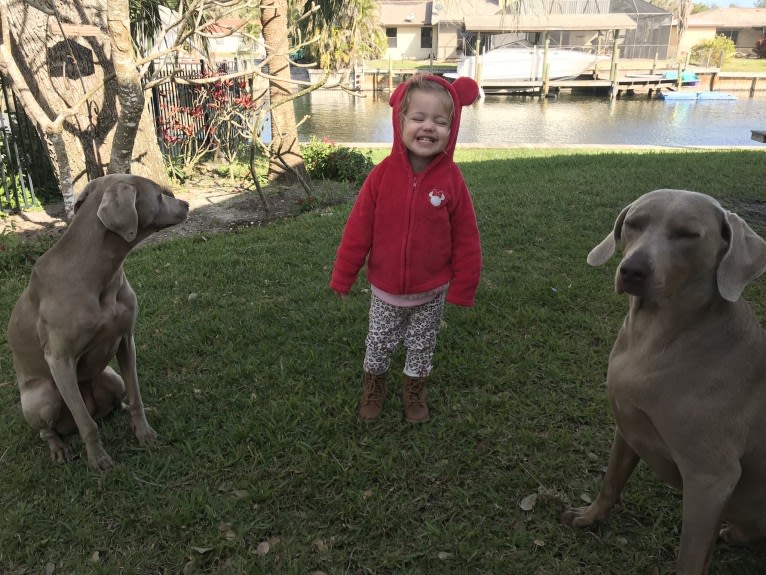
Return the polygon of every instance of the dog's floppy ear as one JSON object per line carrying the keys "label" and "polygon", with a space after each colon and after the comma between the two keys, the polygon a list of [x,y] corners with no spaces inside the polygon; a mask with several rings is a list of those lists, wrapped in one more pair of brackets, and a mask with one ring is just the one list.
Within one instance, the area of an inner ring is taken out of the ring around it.
{"label": "dog's floppy ear", "polygon": [[613,230],[595,247],[590,252],[587,257],[587,263],[592,266],[600,266],[607,262],[615,252],[616,246],[621,236],[622,226],[627,213],[632,204],[628,204],[621,212],[618,216],[614,224]]}
{"label": "dog's floppy ear", "polygon": [[98,219],[110,230],[118,234],[127,242],[131,242],[136,238],[138,229],[138,215],[135,203],[136,199],[136,190],[133,185],[125,183],[116,183],[105,190],[97,212]]}
{"label": "dog's floppy ear", "polygon": [[766,271],[766,241],[753,231],[745,221],[735,213],[724,211],[724,225],[728,230],[730,239],[728,249],[719,263],[717,271],[717,281],[719,293],[724,299],[733,302],[738,300],[748,283],[756,279]]}

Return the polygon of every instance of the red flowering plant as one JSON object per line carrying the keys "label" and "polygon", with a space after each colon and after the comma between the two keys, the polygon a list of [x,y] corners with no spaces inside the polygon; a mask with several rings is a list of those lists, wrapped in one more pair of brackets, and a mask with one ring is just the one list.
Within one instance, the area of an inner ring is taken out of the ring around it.
{"label": "red flowering plant", "polygon": [[260,102],[253,94],[250,82],[244,78],[222,78],[220,73],[207,71],[187,83],[175,83],[175,91],[166,87],[154,92],[158,102],[157,125],[160,143],[170,169],[171,176],[182,180],[200,162],[211,157],[222,157],[230,164],[234,161],[240,148],[250,141],[254,121]]}

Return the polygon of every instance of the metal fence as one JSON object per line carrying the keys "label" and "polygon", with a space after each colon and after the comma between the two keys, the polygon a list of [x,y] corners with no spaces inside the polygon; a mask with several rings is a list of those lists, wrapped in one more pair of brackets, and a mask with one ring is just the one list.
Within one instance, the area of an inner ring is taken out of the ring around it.
{"label": "metal fence", "polygon": [[[215,67],[210,67],[204,60],[194,63],[176,63],[172,69],[153,73],[150,80],[159,83],[152,88],[151,99],[158,141],[162,152],[172,165],[173,158],[197,158],[204,154],[220,152],[222,148],[236,150],[250,141],[253,120],[263,102],[254,95],[253,78],[221,79],[217,78],[249,69],[256,61],[236,60],[217,63]],[[183,80],[204,79],[210,82],[186,84]]]}
{"label": "metal fence", "polygon": [[15,212],[27,209],[40,204],[41,200],[51,195],[57,188],[48,154],[31,122],[24,112],[22,107],[4,81],[0,76],[0,90],[2,98],[0,102],[0,212]]}
{"label": "metal fence", "polygon": [[[172,81],[171,76],[182,79],[212,78],[251,68],[257,61],[234,60],[220,63],[213,68],[201,61],[194,63],[174,63],[172,70],[156,74],[153,79],[169,78],[166,82],[154,86],[151,92],[151,104],[159,143],[162,152],[171,164],[177,159],[199,152],[214,151],[216,146],[210,147],[211,137],[235,149],[246,141],[246,131],[229,129],[223,134],[224,127],[212,125],[213,112],[221,103],[246,102],[242,97],[253,92],[252,80],[212,83],[201,87]],[[56,196],[59,192],[49,155],[40,137],[11,90],[0,74],[0,212],[11,213],[26,210]],[[243,114],[255,113],[255,106],[241,106]],[[250,118],[240,117],[239,122],[247,122]],[[185,145],[194,149],[181,149]]]}

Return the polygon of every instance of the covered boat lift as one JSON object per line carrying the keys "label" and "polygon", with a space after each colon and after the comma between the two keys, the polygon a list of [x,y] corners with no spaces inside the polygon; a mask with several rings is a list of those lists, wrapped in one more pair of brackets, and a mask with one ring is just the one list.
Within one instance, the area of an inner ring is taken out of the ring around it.
{"label": "covered boat lift", "polygon": [[[474,49],[477,53],[482,46],[481,35],[485,34],[492,36],[508,34],[535,33],[541,37],[544,48],[544,62],[547,61],[547,52],[550,42],[550,33],[568,34],[575,32],[596,32],[599,44],[602,38],[601,33],[607,33],[612,43],[612,58],[609,75],[610,82],[615,82],[617,47],[621,32],[638,28],[636,23],[627,13],[618,13],[592,14],[544,14],[516,15],[504,14],[465,16],[464,23],[466,33],[476,33]],[[481,87],[481,63],[476,66],[476,79]],[[542,92],[548,93],[548,76],[544,73]],[[582,43],[583,47],[593,46],[589,43]],[[602,46],[596,45],[596,51],[600,50]]]}

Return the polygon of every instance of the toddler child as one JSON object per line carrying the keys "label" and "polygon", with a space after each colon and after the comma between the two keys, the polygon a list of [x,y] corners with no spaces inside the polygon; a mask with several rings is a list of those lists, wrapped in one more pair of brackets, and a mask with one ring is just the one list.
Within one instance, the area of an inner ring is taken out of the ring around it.
{"label": "toddler child", "polygon": [[396,88],[388,101],[393,109],[393,144],[391,153],[373,168],[363,184],[345,226],[333,268],[330,287],[342,296],[347,295],[365,261],[372,294],[364,364],[364,385],[358,412],[362,419],[373,420],[381,414],[386,394],[386,376],[396,347],[403,342],[406,350],[402,399],[405,419],[410,422],[423,422],[429,420],[425,384],[432,369],[432,360],[444,309],[445,301],[467,307],[473,306],[482,264],[480,240],[472,199],[459,169],[453,160],[462,106],[472,104],[479,95],[475,80],[463,76],[451,83],[438,76],[418,74]]}

